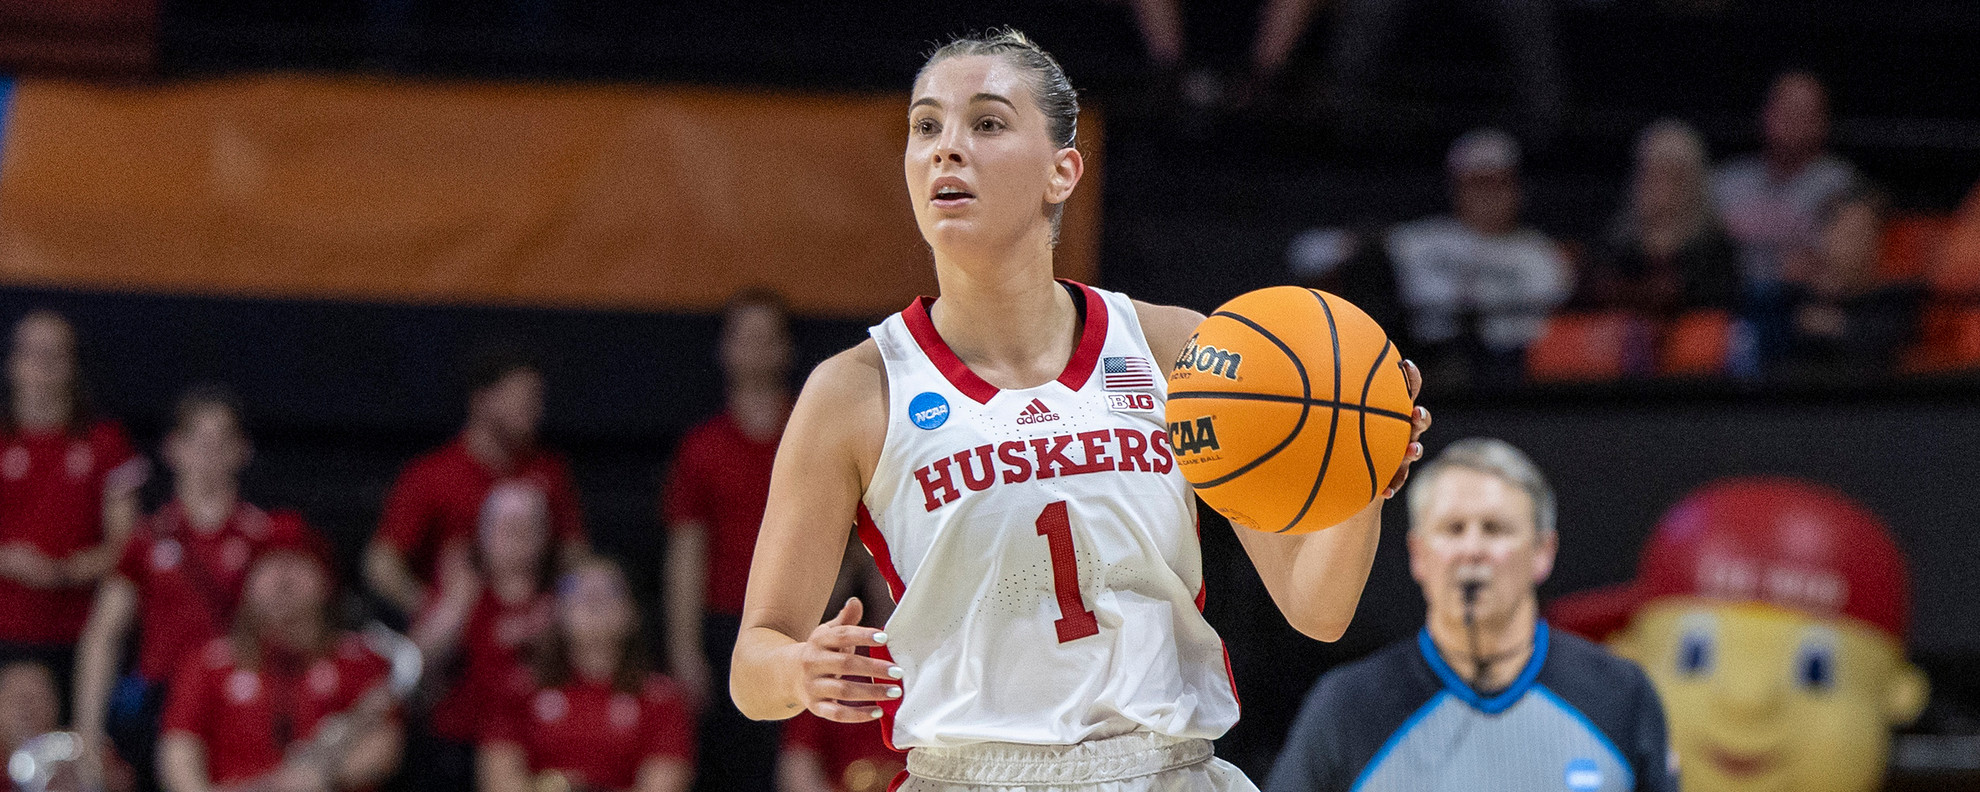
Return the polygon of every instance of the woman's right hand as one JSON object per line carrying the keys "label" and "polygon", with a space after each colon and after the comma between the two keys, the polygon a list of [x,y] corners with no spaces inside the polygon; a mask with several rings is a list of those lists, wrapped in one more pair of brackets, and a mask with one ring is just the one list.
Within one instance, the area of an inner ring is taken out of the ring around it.
{"label": "woman's right hand", "polygon": [[[849,599],[836,616],[813,630],[806,641],[792,646],[800,671],[795,692],[796,700],[815,715],[830,720],[848,723],[863,723],[880,717],[878,702],[899,700],[902,693],[902,670],[889,662],[856,653],[858,648],[884,646],[888,637],[879,629],[860,626],[864,606],[856,596]],[[851,678],[870,678],[876,682],[855,681]]]}

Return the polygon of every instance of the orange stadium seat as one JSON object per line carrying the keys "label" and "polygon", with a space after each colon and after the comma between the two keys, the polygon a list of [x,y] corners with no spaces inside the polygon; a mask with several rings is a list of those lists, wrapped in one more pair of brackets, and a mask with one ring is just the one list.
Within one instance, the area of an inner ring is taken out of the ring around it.
{"label": "orange stadium seat", "polygon": [[1901,364],[1903,370],[1912,373],[1942,373],[1980,369],[1980,307],[1972,304],[1942,304],[1928,307],[1921,318],[1918,343],[1904,354]]}
{"label": "orange stadium seat", "polygon": [[1660,345],[1657,372],[1664,376],[1693,377],[1709,377],[1725,373],[1728,365],[1733,319],[1729,312],[1722,310],[1695,310],[1678,317],[1667,326]]}
{"label": "orange stadium seat", "polygon": [[1937,269],[1952,221],[1949,216],[1933,214],[1893,215],[1885,221],[1876,273],[1878,279],[1886,283],[1917,281]]}
{"label": "orange stadium seat", "polygon": [[1639,331],[1639,321],[1622,312],[1560,314],[1549,317],[1541,335],[1527,350],[1527,375],[1535,382],[1600,382],[1620,379],[1626,372],[1625,360],[1630,338]]}
{"label": "orange stadium seat", "polygon": [[1960,216],[1911,216],[1893,219],[1887,226],[1879,273],[1886,276],[1915,272],[1929,290],[1929,302],[1921,317],[1917,343],[1903,354],[1900,369],[1912,373],[1942,373],[1980,369],[1980,228],[1970,210]]}

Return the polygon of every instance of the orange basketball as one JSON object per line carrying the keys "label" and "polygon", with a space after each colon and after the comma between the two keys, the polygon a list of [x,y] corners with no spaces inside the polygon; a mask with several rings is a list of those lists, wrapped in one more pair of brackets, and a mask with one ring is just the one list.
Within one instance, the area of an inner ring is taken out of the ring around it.
{"label": "orange basketball", "polygon": [[1179,468],[1205,501],[1237,525],[1269,533],[1305,533],[1335,525],[1362,510],[1379,494],[1402,464],[1409,440],[1413,405],[1402,371],[1400,354],[1376,321],[1343,298],[1316,290],[1283,285],[1251,292],[1223,304],[1198,326],[1168,376],[1167,431]]}

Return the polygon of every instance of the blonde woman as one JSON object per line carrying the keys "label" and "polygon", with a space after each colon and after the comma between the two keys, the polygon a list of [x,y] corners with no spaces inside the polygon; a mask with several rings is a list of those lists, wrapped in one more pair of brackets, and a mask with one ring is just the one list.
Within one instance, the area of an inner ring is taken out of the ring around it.
{"label": "blonde woman", "polygon": [[1653,318],[1667,318],[1692,308],[1734,308],[1740,287],[1736,247],[1717,222],[1709,200],[1706,148],[1697,131],[1682,121],[1667,119],[1652,124],[1640,134],[1626,203],[1587,268],[1576,304],[1585,308],[1615,308],[1632,310]]}

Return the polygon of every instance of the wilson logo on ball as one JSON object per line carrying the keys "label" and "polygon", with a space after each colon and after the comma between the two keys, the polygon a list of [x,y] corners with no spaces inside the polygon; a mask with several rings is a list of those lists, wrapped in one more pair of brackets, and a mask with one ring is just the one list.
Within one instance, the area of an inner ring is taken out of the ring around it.
{"label": "wilson logo on ball", "polygon": [[1224,377],[1231,380],[1237,380],[1242,357],[1237,353],[1211,346],[1198,346],[1196,336],[1192,336],[1187,345],[1172,366],[1173,372],[1183,372],[1192,370]]}
{"label": "wilson logo on ball", "polygon": [[1168,424],[1168,433],[1172,448],[1178,455],[1192,455],[1208,450],[1221,450],[1215,432],[1212,416],[1204,416],[1191,421],[1176,422]]}
{"label": "wilson logo on ball", "polygon": [[1179,354],[1170,355],[1164,418],[1179,468],[1203,501],[1246,529],[1292,534],[1316,531],[1341,523],[1366,508],[1401,467],[1410,442],[1413,401],[1396,350],[1383,329],[1363,311],[1337,296],[1292,285],[1248,292],[1218,307],[1197,326]]}

